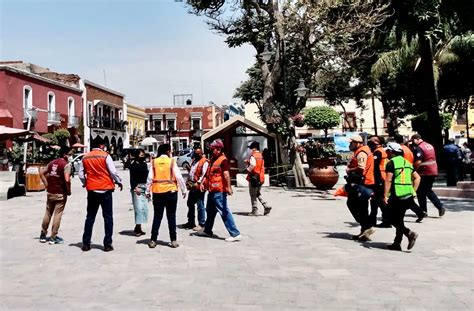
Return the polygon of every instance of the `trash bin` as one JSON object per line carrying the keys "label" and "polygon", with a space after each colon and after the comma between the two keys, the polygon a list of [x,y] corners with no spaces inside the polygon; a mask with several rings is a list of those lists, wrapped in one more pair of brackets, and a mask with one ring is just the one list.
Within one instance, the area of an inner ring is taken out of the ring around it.
{"label": "trash bin", "polygon": [[41,191],[45,190],[45,186],[40,177],[40,170],[46,167],[42,164],[32,163],[34,164],[27,164],[25,177],[26,181],[26,190],[29,191]]}

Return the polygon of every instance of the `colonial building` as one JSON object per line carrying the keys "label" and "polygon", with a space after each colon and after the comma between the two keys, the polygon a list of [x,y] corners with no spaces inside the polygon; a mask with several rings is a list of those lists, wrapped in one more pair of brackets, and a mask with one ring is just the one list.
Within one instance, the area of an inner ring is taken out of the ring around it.
{"label": "colonial building", "polygon": [[224,121],[226,121],[237,115],[245,116],[245,107],[243,104],[231,103],[227,104],[229,105],[223,105],[222,107],[224,110]]}
{"label": "colonial building", "polygon": [[147,115],[146,130],[147,136],[153,136],[159,143],[168,142],[172,144],[173,150],[178,151],[193,145],[193,143],[199,143],[203,134],[208,132],[223,123],[224,117],[224,109],[214,104],[204,106],[193,106],[189,105],[174,107],[151,107],[145,109]]}
{"label": "colonial building", "polygon": [[128,126],[127,126],[130,144],[130,147],[134,147],[134,148],[138,147],[140,142],[144,139],[145,135],[145,122],[147,118],[146,112],[144,107],[137,106],[130,103],[126,103],[127,105],[127,118]]}
{"label": "colonial building", "polygon": [[82,99],[84,103],[83,120],[84,118],[84,144],[90,148],[91,143],[97,136],[101,136],[105,141],[109,152],[114,159],[119,155],[121,150],[129,145],[128,134],[126,131],[126,124],[127,107],[124,101],[125,95],[88,80],[81,80],[80,83],[83,90]]}
{"label": "colonial building", "polygon": [[48,69],[33,64],[18,62],[0,62],[0,124],[16,128],[27,128],[30,119],[30,129],[42,134],[52,132],[59,128],[68,129],[71,134],[71,143],[79,142],[82,134],[79,132],[82,109],[82,91],[78,86],[79,79],[78,75],[61,74],[53,72]]}

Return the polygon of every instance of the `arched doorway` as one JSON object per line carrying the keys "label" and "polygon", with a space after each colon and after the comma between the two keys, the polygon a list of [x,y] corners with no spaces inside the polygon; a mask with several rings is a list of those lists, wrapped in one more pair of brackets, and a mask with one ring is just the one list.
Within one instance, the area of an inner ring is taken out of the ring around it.
{"label": "arched doorway", "polygon": [[107,148],[107,150],[110,150],[110,144],[108,136],[105,136],[104,139],[104,143]]}
{"label": "arched doorway", "polygon": [[117,153],[120,157],[122,156],[123,146],[123,141],[121,137],[118,138],[117,147]]}
{"label": "arched doorway", "polygon": [[117,145],[116,138],[114,135],[111,140],[110,152],[109,152],[114,160],[118,159],[117,158]]}

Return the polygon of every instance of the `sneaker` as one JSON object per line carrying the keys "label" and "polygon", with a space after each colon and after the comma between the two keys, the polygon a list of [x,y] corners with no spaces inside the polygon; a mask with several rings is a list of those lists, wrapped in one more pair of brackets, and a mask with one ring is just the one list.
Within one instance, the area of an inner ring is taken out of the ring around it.
{"label": "sneaker", "polygon": [[272,208],[270,207],[266,208],[264,208],[264,216],[269,214],[270,213]]}
{"label": "sneaker", "polygon": [[193,228],[191,229],[194,231],[202,231],[204,228],[204,226],[198,225]]}
{"label": "sneaker", "polygon": [[196,226],[193,224],[186,223],[178,226],[179,228],[189,230],[194,228]]}
{"label": "sneaker", "polygon": [[410,232],[408,235],[408,244],[407,249],[410,250],[412,249],[415,244],[416,240],[418,236],[417,232],[411,231]]}
{"label": "sneaker", "polygon": [[138,237],[139,237],[146,234],[145,232],[141,231],[139,232],[135,232],[135,236]]}
{"label": "sneaker", "polygon": [[64,241],[61,237],[57,236],[55,237],[51,237],[51,238],[48,243],[51,245],[58,244],[63,244],[64,242]]}
{"label": "sneaker", "polygon": [[241,235],[239,234],[238,236],[232,237],[232,236],[225,239],[226,242],[233,242],[240,241],[241,239]]}
{"label": "sneaker", "polygon": [[48,240],[46,236],[46,234],[42,233],[40,235],[39,242],[42,243],[46,243]]}
{"label": "sneaker", "polygon": [[439,209],[439,217],[445,216],[444,215],[446,211],[446,209],[442,207]]}
{"label": "sneaker", "polygon": [[359,240],[366,240],[364,239],[370,240],[370,236],[374,233],[375,233],[375,230],[373,228],[369,228],[365,230],[364,230],[360,236]]}
{"label": "sneaker", "polygon": [[388,245],[387,247],[389,250],[396,251],[400,251],[402,250],[400,244],[390,244],[392,245]]}
{"label": "sneaker", "polygon": [[421,223],[423,219],[427,217],[427,213],[426,212],[422,212],[424,213],[418,217],[416,221],[417,223]]}
{"label": "sneaker", "polygon": [[83,245],[81,249],[82,251],[87,252],[85,251],[90,251],[91,250],[91,246],[87,244],[85,245]]}
{"label": "sneaker", "polygon": [[204,237],[211,237],[214,235],[207,232],[203,230],[205,229],[201,230],[203,231],[198,231],[194,233],[195,236]]}
{"label": "sneaker", "polygon": [[148,247],[151,248],[155,248],[157,246],[157,242],[153,240],[150,240],[148,243]]}
{"label": "sneaker", "polygon": [[169,246],[172,248],[178,248],[179,247],[179,243],[178,245],[177,241],[171,241],[171,243],[169,243]]}
{"label": "sneaker", "polygon": [[112,245],[107,245],[105,246],[104,247],[104,251],[107,252],[113,251],[114,249]]}
{"label": "sneaker", "polygon": [[252,212],[249,213],[248,216],[258,216],[258,210],[257,209],[253,209]]}

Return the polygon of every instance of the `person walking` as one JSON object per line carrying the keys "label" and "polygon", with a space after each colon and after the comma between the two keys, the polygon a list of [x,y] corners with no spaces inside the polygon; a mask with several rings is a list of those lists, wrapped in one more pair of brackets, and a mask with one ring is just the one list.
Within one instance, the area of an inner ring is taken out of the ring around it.
{"label": "person walking", "polygon": [[[373,170],[374,164],[373,154],[368,146],[364,145],[363,138],[359,135],[353,135],[350,139],[349,149],[354,152],[354,153],[347,167],[346,171],[351,178],[360,180],[360,184],[366,187],[369,186],[373,186],[375,183]],[[361,228],[360,234],[352,236],[354,240],[358,240],[365,241],[369,240],[371,235],[375,232],[369,218],[368,212],[369,198],[366,196],[359,196],[352,193],[348,194],[347,205],[355,220],[360,224]]]}
{"label": "person walking", "polygon": [[104,220],[104,227],[105,235],[103,241],[104,251],[108,252],[114,250],[112,243],[113,227],[113,198],[112,194],[115,189],[114,182],[122,192],[123,188],[122,181],[118,174],[111,156],[106,151],[105,141],[98,135],[93,141],[93,149],[83,157],[81,166],[78,175],[83,185],[87,190],[87,212],[82,240],[82,251],[89,251],[91,248],[91,239],[93,227],[99,206],[102,208],[102,213]]}
{"label": "person walking", "polygon": [[463,159],[462,170],[461,174],[462,180],[468,179],[467,178],[467,174],[471,173],[471,180],[474,180],[474,177],[472,171],[471,159],[472,153],[469,147],[467,142],[464,142],[461,148],[461,151]]}
{"label": "person walking", "polygon": [[[394,137],[395,142],[398,143],[401,147],[403,152],[403,156],[406,161],[413,166],[415,161],[419,160],[421,156],[421,152],[417,146],[411,146],[411,148],[407,146],[405,141],[402,135],[398,134],[397,133]],[[412,205],[410,205],[410,209],[415,213],[417,217],[416,221],[417,223],[421,223],[423,219],[427,216],[427,213],[422,210],[418,204],[414,201]],[[412,148],[414,149],[417,155],[416,158],[412,150]]]}
{"label": "person walking", "polygon": [[462,156],[461,151],[459,147],[455,145],[455,140],[451,138],[447,140],[447,144],[443,147],[446,163],[447,171],[446,169],[447,186],[456,186],[457,182],[459,179],[459,171],[460,173],[459,167],[462,161]]}
{"label": "person walking", "polygon": [[404,217],[407,209],[415,203],[414,196],[419,185],[421,179],[417,172],[415,172],[413,167],[403,156],[403,148],[397,143],[390,142],[387,146],[387,153],[390,160],[386,166],[386,178],[384,188],[384,201],[388,206],[388,210],[391,215],[390,217],[392,225],[396,228],[396,234],[393,244],[387,246],[391,250],[402,251],[401,244],[404,234],[408,239],[408,250],[412,249],[415,244],[418,234],[405,226],[404,221]]}
{"label": "person walking", "polygon": [[[189,191],[187,202],[188,211],[187,216],[187,223],[181,225],[182,228],[187,229],[191,229],[195,231],[199,231],[203,229],[206,218],[206,212],[204,204],[205,195],[205,191],[201,191],[201,187],[200,187],[209,167],[209,161],[203,153],[201,148],[196,148],[193,152],[191,166],[187,183],[187,187]],[[198,224],[196,227],[195,216],[195,205],[197,205],[197,214]]]}
{"label": "person walking", "polygon": [[71,148],[67,146],[62,146],[59,151],[59,157],[48,164],[46,170],[41,172],[40,176],[45,186],[47,193],[47,197],[46,208],[42,223],[42,227],[39,240],[42,244],[48,241],[47,236],[49,225],[54,214],[51,236],[49,240],[49,244],[62,244],[64,241],[58,234],[64,209],[67,201],[67,197],[71,195],[71,181],[70,177],[71,169],[71,165],[68,161],[68,158],[71,151]]}
{"label": "person walking", "polygon": [[247,180],[249,183],[249,191],[251,203],[252,210],[249,214],[249,216],[258,216],[258,206],[257,199],[261,203],[264,208],[264,215],[268,215],[272,209],[262,196],[261,192],[261,188],[264,182],[265,178],[265,162],[262,154],[260,151],[260,144],[254,140],[248,147],[251,152],[249,159],[246,159],[248,175],[247,176]]}
{"label": "person walking", "polygon": [[[370,220],[372,226],[383,228],[390,228],[391,226],[388,216],[386,212],[386,206],[383,201],[384,187],[384,183],[386,176],[385,167],[388,160],[386,152],[382,145],[384,142],[382,137],[376,136],[372,136],[367,143],[371,150],[373,155],[374,163],[374,184],[371,188],[374,192],[374,193],[370,201],[371,211],[369,216]],[[377,225],[377,214],[379,207],[382,213],[382,222]]]}
{"label": "person walking", "polygon": [[135,223],[134,233],[137,237],[147,234],[142,229],[142,225],[148,222],[148,199],[146,196],[146,184],[149,171],[147,163],[144,149],[138,149],[135,153],[133,159],[129,165],[130,181],[132,201],[134,211]]}
{"label": "person walking", "polygon": [[170,238],[170,242],[168,245],[172,248],[180,247],[177,241],[176,224],[176,216],[178,197],[178,184],[184,200],[187,193],[186,184],[177,165],[175,160],[171,157],[171,148],[170,144],[161,144],[158,149],[158,157],[153,160],[152,165],[147,178],[147,197],[150,197],[150,190],[152,193],[152,197],[154,210],[154,214],[150,240],[148,244],[149,248],[155,248],[157,245],[157,240],[161,223],[166,208],[167,219]]}
{"label": "person walking", "polygon": [[440,218],[445,214],[445,209],[437,196],[432,189],[435,178],[438,174],[438,170],[435,151],[434,147],[430,144],[424,141],[419,134],[414,134],[411,138],[412,142],[418,147],[417,153],[415,156],[414,168],[421,178],[420,184],[417,190],[417,196],[420,208],[427,214],[427,197],[431,201],[438,210]]}
{"label": "person walking", "polygon": [[241,241],[241,234],[236,225],[231,212],[227,204],[227,196],[233,194],[230,177],[230,167],[229,162],[223,152],[224,146],[222,141],[218,139],[213,141],[210,145],[212,152],[212,158],[210,162],[210,167],[202,185],[200,190],[204,190],[206,186],[208,191],[208,196],[206,209],[207,213],[207,217],[203,231],[198,231],[195,235],[202,236],[213,236],[213,228],[216,214],[219,213],[230,236],[224,240],[230,242]]}

